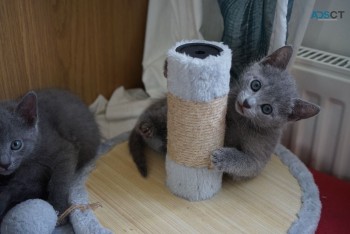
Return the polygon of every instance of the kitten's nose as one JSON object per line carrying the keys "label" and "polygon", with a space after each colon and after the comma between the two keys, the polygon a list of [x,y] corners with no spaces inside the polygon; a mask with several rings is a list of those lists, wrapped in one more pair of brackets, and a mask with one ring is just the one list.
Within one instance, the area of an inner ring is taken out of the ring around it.
{"label": "kitten's nose", "polygon": [[3,169],[8,169],[11,164],[10,162],[8,163],[0,163],[0,167],[5,168]]}
{"label": "kitten's nose", "polygon": [[243,107],[247,108],[247,109],[251,108],[250,104],[249,104],[247,99],[245,99],[243,103]]}

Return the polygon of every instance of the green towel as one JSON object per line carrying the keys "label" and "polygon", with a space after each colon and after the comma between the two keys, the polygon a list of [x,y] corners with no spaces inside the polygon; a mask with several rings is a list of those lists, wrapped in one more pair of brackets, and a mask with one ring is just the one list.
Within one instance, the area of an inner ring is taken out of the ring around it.
{"label": "green towel", "polygon": [[[224,29],[222,41],[230,47],[233,54],[231,72],[231,77],[237,79],[240,74],[244,69],[248,65],[252,62],[256,61],[267,55],[269,47],[270,39],[273,28],[273,25],[277,0],[218,0],[224,23]],[[293,2],[293,0],[288,1],[288,11],[287,20],[289,20]]]}

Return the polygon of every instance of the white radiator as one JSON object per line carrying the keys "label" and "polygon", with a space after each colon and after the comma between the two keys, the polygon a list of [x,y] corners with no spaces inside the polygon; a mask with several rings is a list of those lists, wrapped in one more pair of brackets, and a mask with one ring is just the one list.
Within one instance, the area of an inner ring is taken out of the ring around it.
{"label": "white radiator", "polygon": [[322,171],[327,172],[341,178],[350,179],[350,58],[322,51],[304,47],[300,47],[296,59],[291,71],[296,80],[301,97],[321,106],[321,111],[319,115],[310,119],[300,121],[289,126],[282,139],[282,143],[292,150],[305,164]]}

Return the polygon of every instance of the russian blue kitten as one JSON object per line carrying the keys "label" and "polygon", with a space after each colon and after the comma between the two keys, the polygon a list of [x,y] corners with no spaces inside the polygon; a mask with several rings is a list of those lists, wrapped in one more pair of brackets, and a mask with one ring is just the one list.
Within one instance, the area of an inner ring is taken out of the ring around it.
{"label": "russian blue kitten", "polygon": [[[212,152],[211,158],[214,169],[222,171],[229,174],[236,179],[245,179],[254,177],[260,173],[265,166],[279,141],[284,126],[289,122],[305,119],[316,115],[319,111],[319,107],[315,105],[298,98],[295,81],[286,70],[287,65],[293,52],[291,46],[284,46],[265,58],[258,62],[254,63],[247,68],[231,88],[229,94],[226,118],[226,126],[224,147],[217,149]],[[146,121],[156,113],[159,106],[152,106],[146,110],[140,118],[143,125],[147,125],[150,130],[146,137],[140,124],[136,125],[129,139],[129,147],[135,163],[140,171],[147,172],[146,168],[145,159],[143,152],[144,144],[150,141],[162,142],[162,145],[166,145],[166,112],[166,102],[164,102],[163,112],[157,112],[162,115],[152,119],[158,119],[161,121]],[[137,137],[142,140],[143,145],[133,139]],[[148,173],[140,173],[145,177]],[[156,135],[159,130],[162,134]],[[150,148],[154,147],[149,143]]]}
{"label": "russian blue kitten", "polygon": [[232,87],[229,94],[224,147],[213,151],[212,154],[212,162],[215,168],[231,175],[236,179],[247,179],[257,176],[265,166],[279,141],[285,125],[289,122],[308,118],[317,114],[320,110],[318,106],[302,100],[298,98],[296,85],[294,80],[286,70],[287,65],[292,55],[293,49],[289,46],[284,46],[260,61],[251,65],[240,77]]}
{"label": "russian blue kitten", "polygon": [[167,106],[166,99],[162,99],[154,103],[143,112],[131,133],[129,139],[129,150],[138,169],[142,176],[147,177],[147,166],[145,154],[144,155],[145,147],[147,146],[160,153],[165,155],[167,150],[166,146],[167,144]]}
{"label": "russian blue kitten", "polygon": [[69,207],[68,200],[68,193],[71,181],[76,171],[87,163],[96,158],[96,153],[100,140],[99,131],[92,115],[87,107],[79,98],[67,91],[51,89],[28,93],[19,101],[7,101],[0,103],[0,218],[2,219],[6,212],[15,205],[27,199],[38,198],[48,200],[60,214]]}

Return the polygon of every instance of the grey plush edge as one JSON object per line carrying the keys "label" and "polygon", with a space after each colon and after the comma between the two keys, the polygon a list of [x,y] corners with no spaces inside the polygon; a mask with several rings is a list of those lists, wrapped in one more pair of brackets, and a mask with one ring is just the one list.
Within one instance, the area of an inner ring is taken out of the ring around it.
{"label": "grey plush edge", "polygon": [[98,155],[101,155],[106,153],[112,149],[115,146],[119,144],[128,140],[130,133],[130,131],[122,133],[121,134],[117,136],[107,140],[100,144],[98,151]]}
{"label": "grey plush edge", "polygon": [[319,196],[319,192],[318,188],[315,183],[312,175],[306,167],[303,162],[301,162],[299,158],[283,146],[279,144],[275,149],[275,153],[280,159],[289,169],[290,173],[296,178],[298,182],[302,192],[301,201],[301,207],[297,215],[297,218],[292,224],[288,231],[289,234],[306,234],[315,233],[320,219],[322,205]]}
{"label": "grey plush edge", "polygon": [[[93,210],[88,210],[83,212],[78,210],[73,212],[70,216],[70,223],[62,226],[56,227],[52,234],[87,234],[91,233],[108,234],[112,232],[101,225],[94,214]],[[88,193],[85,187],[85,182],[93,168],[94,168],[95,162],[85,167],[77,176],[73,185],[74,189],[72,189],[69,200],[77,204],[83,204],[88,203]],[[100,144],[99,148],[97,153],[99,158],[110,150],[115,146],[127,140],[131,132],[126,132],[119,135]]]}
{"label": "grey plush edge", "polygon": [[[310,172],[299,158],[283,146],[279,144],[275,150],[275,154],[279,157],[283,164],[287,166],[290,172],[297,180],[302,192],[301,199],[301,208],[297,214],[297,218],[292,224],[288,231],[288,234],[308,234],[315,233],[320,219],[322,205],[319,196],[319,191]],[[99,150],[99,154],[103,154],[107,152],[111,149],[116,145],[121,143],[127,141],[130,134],[130,132],[125,132],[105,142],[100,146]]]}

